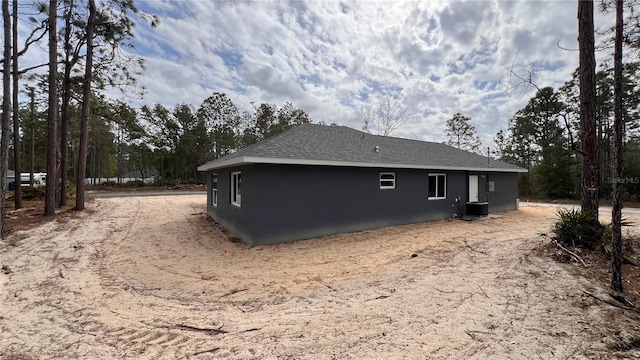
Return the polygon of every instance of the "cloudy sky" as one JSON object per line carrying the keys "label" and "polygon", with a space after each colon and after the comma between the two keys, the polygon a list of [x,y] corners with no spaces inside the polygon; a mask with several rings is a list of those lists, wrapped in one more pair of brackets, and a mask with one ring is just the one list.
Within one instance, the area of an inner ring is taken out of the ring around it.
{"label": "cloudy sky", "polygon": [[[335,123],[359,129],[363,126],[357,115],[358,109],[385,96],[392,96],[400,100],[411,116],[409,123],[393,135],[431,141],[445,141],[444,124],[456,111],[470,117],[486,147],[496,132],[506,126],[508,120],[534,93],[511,88],[518,83],[505,68],[512,68],[522,74],[533,68],[535,82],[540,86],[557,87],[570,78],[578,63],[577,48],[577,1],[422,1],[418,2],[342,1],[291,1],[287,2],[247,1],[204,1],[143,0],[136,2],[139,8],[160,18],[160,24],[156,29],[140,23],[136,28],[135,52],[146,60],[147,69],[139,82],[148,89],[143,102],[147,104],[161,103],[171,108],[179,103],[199,104],[214,92],[225,92],[241,110],[250,110],[251,102],[281,104],[288,101],[309,113],[313,122]],[[611,19],[598,14],[596,27],[608,27]]]}

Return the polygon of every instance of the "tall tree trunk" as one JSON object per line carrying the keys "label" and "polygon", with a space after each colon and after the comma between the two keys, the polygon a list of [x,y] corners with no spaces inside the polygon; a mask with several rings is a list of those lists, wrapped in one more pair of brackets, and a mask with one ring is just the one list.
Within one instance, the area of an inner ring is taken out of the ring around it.
{"label": "tall tree trunk", "polygon": [[615,156],[614,161],[612,219],[612,246],[613,250],[612,259],[612,287],[614,291],[623,293],[622,270],[622,234],[621,230],[622,212],[623,205],[622,200],[622,178],[624,155],[623,141],[624,131],[624,122],[622,110],[622,84],[623,80],[622,67],[623,15],[623,0],[616,0],[616,7],[615,45],[614,58],[614,132],[615,136],[614,141]]}
{"label": "tall tree trunk", "polygon": [[89,16],[87,24],[86,43],[86,59],[84,80],[83,89],[83,97],[81,121],[81,129],[78,162],[78,169],[76,185],[76,203],[75,210],[80,211],[84,209],[85,203],[84,189],[85,189],[84,179],[86,171],[87,151],[88,143],[89,123],[90,111],[91,91],[93,52],[93,36],[95,24],[96,8],[94,0],[88,0],[89,12]]}
{"label": "tall tree trunk", "polygon": [[13,18],[12,29],[13,51],[12,63],[13,89],[13,137],[14,171],[15,175],[14,186],[14,206],[16,210],[22,208],[21,180],[20,149],[20,133],[19,110],[18,103],[19,85],[18,62],[18,0],[13,0]]}
{"label": "tall tree trunk", "polygon": [[71,15],[73,7],[73,2],[72,0],[66,5],[64,39],[64,49],[65,57],[63,81],[63,93],[61,113],[61,122],[60,159],[60,199],[59,203],[60,207],[67,205],[66,185],[67,181],[68,143],[69,133],[68,126],[68,122],[71,92],[71,69],[73,65],[71,61],[71,55],[72,47],[70,43],[71,37]]}
{"label": "tall tree trunk", "polygon": [[35,103],[35,90],[33,87],[29,87],[28,95],[30,100],[30,159],[29,186],[33,188],[34,182],[33,176],[35,164],[35,120],[36,116]]}
{"label": "tall tree trunk", "polygon": [[45,196],[45,203],[44,216],[51,216],[55,215],[56,201],[57,178],[56,174],[57,166],[57,115],[58,109],[57,86],[57,0],[50,0],[49,3],[48,31],[49,51],[48,108],[48,120],[47,161],[47,170]]}
{"label": "tall tree trunk", "polygon": [[596,96],[595,57],[594,22],[593,14],[594,8],[593,0],[578,0],[578,31],[579,53],[580,111],[581,127],[580,131],[582,158],[582,198],[581,211],[593,212],[597,222],[599,201],[598,194],[598,170],[596,142]]}
{"label": "tall tree trunk", "polygon": [[1,130],[0,141],[0,235],[4,236],[4,224],[6,210],[5,205],[6,202],[5,197],[8,162],[9,130],[11,115],[11,69],[10,65],[11,53],[11,20],[9,10],[9,0],[2,0],[3,30],[4,28],[4,50],[3,54],[5,61],[3,65],[3,86],[2,109],[2,117],[0,126]]}

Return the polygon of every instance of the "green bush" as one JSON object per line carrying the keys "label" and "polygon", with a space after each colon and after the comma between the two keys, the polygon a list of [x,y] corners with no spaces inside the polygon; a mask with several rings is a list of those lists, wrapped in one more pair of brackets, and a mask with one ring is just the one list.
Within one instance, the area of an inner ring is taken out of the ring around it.
{"label": "green bush", "polygon": [[21,190],[21,195],[23,199],[32,199],[36,198],[40,199],[44,197],[45,195],[45,187],[32,187],[28,186],[26,187],[22,187]]}
{"label": "green bush", "polygon": [[[556,212],[559,218],[551,230],[556,234],[558,240],[562,243],[575,246],[585,246],[593,249],[600,248],[604,254],[609,258],[612,254],[612,227],[610,223],[604,224],[597,222],[593,213],[589,212],[582,212],[578,209],[567,210],[565,209],[560,209]],[[623,259],[625,263],[637,264],[637,261],[631,256],[632,250],[631,242],[636,238],[629,230],[623,237],[623,241],[627,248],[623,252]],[[629,221],[623,218],[620,224],[624,227],[633,225]]]}
{"label": "green bush", "polygon": [[[607,257],[611,257],[613,252],[612,241],[612,226],[609,222],[608,224],[603,224],[602,247],[602,251]],[[635,264],[635,261],[630,255],[633,251],[632,243],[636,237],[631,230],[627,230],[622,236],[623,240],[623,247],[627,247],[623,251],[623,257],[625,262]],[[623,218],[621,222],[621,226],[624,227],[632,226],[632,223],[627,220]]]}
{"label": "green bush", "polygon": [[[597,221],[594,212],[583,212],[579,209],[558,209],[557,214],[559,218],[552,228],[558,239],[561,243],[573,245],[586,246],[593,248],[599,247],[602,243],[604,227]],[[610,235],[610,227],[609,232]]]}
{"label": "green bush", "polygon": [[128,181],[123,184],[120,184],[121,187],[129,188],[140,187],[144,187],[145,185],[145,183],[141,180],[135,180],[133,181]]}
{"label": "green bush", "polygon": [[112,181],[104,182],[100,185],[104,187],[125,188],[129,188],[144,187],[146,184],[141,180],[134,180],[130,181],[124,182],[119,183],[115,181]]}

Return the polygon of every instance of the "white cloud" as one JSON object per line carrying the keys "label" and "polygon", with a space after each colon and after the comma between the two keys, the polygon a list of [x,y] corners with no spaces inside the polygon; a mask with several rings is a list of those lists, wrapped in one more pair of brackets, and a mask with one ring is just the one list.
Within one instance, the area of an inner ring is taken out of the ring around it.
{"label": "white cloud", "polygon": [[[144,103],[162,103],[170,106],[185,102],[196,106],[213,92],[225,92],[243,110],[249,109],[251,102],[281,103],[290,101],[310,114],[313,121],[342,124],[360,129],[355,111],[370,98],[389,93],[402,97],[403,103],[413,115],[413,122],[399,131],[396,135],[444,142],[444,122],[458,111],[471,117],[486,145],[499,129],[506,127],[508,119],[534,94],[509,93],[508,89],[509,67],[521,72],[534,66],[537,71],[534,78],[539,86],[558,86],[568,79],[577,65],[577,53],[560,49],[557,44],[570,48],[577,48],[576,1],[504,1],[399,2],[364,1],[354,2],[320,1],[263,2],[259,1],[226,2],[153,0],[138,2],[143,11],[160,14],[161,25],[156,29],[140,25],[136,30],[139,55],[146,57],[148,70],[139,81],[149,89]],[[607,20],[599,14],[598,21]]]}

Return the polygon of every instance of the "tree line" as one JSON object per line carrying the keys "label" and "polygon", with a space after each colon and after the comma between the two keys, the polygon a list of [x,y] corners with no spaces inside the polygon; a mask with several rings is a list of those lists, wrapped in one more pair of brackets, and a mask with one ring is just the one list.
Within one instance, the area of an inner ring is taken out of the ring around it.
{"label": "tree line", "polygon": [[[579,74],[577,69],[572,78],[556,89],[549,87],[538,88],[535,94],[522,109],[518,110],[508,121],[506,129],[498,131],[493,140],[492,157],[526,168],[529,172],[520,174],[519,181],[520,198],[549,199],[580,199],[582,194],[581,179],[581,150],[579,94]],[[640,63],[632,62],[622,65],[621,109],[624,126],[623,146],[624,166],[621,177],[615,174],[614,117],[615,113],[614,70],[611,66],[596,72],[595,123],[595,161],[597,165],[597,183],[599,198],[612,199],[615,182],[623,182],[625,190],[621,195],[624,201],[640,202]],[[481,153],[482,147],[471,118],[456,112],[445,124],[446,144],[471,152]]]}
{"label": "tree line", "polygon": [[[55,208],[67,205],[69,185],[75,185],[75,210],[83,210],[85,178],[93,179],[152,176],[161,181],[200,181],[203,177],[195,170],[198,165],[310,120],[308,114],[289,103],[254,105],[250,111],[241,112],[224,93],[214,93],[197,107],[189,104],[178,104],[171,110],[160,104],[135,109],[123,102],[105,97],[106,90],[119,91],[129,97],[141,97],[144,90],[138,87],[137,80],[144,70],[144,60],[132,54],[134,25],[144,23],[154,27],[159,23],[158,17],[140,11],[132,0],[50,0],[46,2],[22,3],[17,0],[2,0],[3,30],[3,55],[2,60],[3,88],[0,148],[0,191],[5,194],[8,169],[16,171],[14,205],[17,210],[22,207],[21,172],[47,172],[45,192],[45,216],[55,215]],[[48,49],[48,59],[40,64],[24,63],[23,58],[36,46]],[[5,197],[0,195],[0,232],[4,223]],[[22,40],[19,36],[26,28],[28,35]],[[18,33],[18,24],[24,28]]]}
{"label": "tree line", "polygon": [[[129,55],[123,50],[132,47],[134,19],[138,18],[155,27],[158,18],[139,11],[132,0],[53,0],[29,3],[2,0],[4,43],[2,62],[3,72],[2,134],[0,148],[0,187],[3,195],[6,188],[6,176],[9,165],[16,171],[14,200],[16,209],[22,206],[21,176],[24,160],[29,158],[29,171],[39,170],[47,173],[45,193],[45,216],[54,215],[57,207],[67,205],[67,183],[76,182],[76,210],[84,210],[84,178],[89,138],[89,122],[92,114],[91,99],[105,89],[116,88],[124,91],[135,84],[137,76],[141,74],[143,62],[139,57]],[[22,59],[36,46],[48,49],[48,58],[41,64],[25,63]],[[29,99],[25,105],[18,102],[21,91]],[[4,220],[5,196],[1,196],[2,210],[0,221]],[[70,161],[73,165],[74,180],[68,178]],[[79,129],[72,139],[71,126]],[[29,34],[23,39],[18,37],[25,32]],[[75,154],[69,154],[73,143]],[[18,24],[24,28],[18,32]]]}
{"label": "tree line", "polygon": [[[163,104],[145,105],[137,109],[119,100],[112,100],[98,94],[92,94],[85,178],[93,184],[100,184],[106,177],[118,182],[125,178],[153,178],[156,183],[203,182],[204,176],[196,170],[197,166],[279,133],[294,126],[312,121],[308,114],[287,102],[281,105],[263,103],[255,106],[249,111],[241,112],[226,94],[215,92],[196,107],[191,104],[181,103],[170,109]],[[46,172],[47,120],[46,93],[39,94],[35,89],[29,88],[28,101],[20,104],[19,113],[21,127],[19,133],[20,155],[29,171]],[[75,181],[77,168],[76,160],[79,149],[81,103],[72,103],[69,109],[69,158],[71,162],[66,168],[67,177]]]}
{"label": "tree line", "polygon": [[[529,172],[520,175],[519,184],[520,196],[524,198],[568,199],[579,199],[581,195],[581,155],[579,83],[577,70],[571,79],[557,89],[546,87],[538,89],[525,107],[519,110],[509,119],[507,129],[499,131],[494,138],[495,147],[494,154],[500,159],[527,168]],[[618,179],[614,176],[614,68],[606,68],[596,72],[595,126],[597,177],[596,181],[600,198],[611,198],[615,181],[626,181],[623,197],[626,201],[640,201],[640,123],[639,115],[640,111],[640,63],[627,63],[623,66],[622,99],[622,114],[626,130],[623,137],[624,145],[625,166],[622,178]]]}
{"label": "tree line", "polygon": [[[640,64],[636,62],[623,63],[623,50],[637,55],[640,48],[640,16],[637,11],[638,0],[603,0],[599,2],[601,12],[615,12],[615,25],[600,32],[605,36],[601,48],[613,48],[613,67],[606,62],[600,71],[596,71],[595,51],[594,0],[578,0],[578,22],[579,66],[570,80],[557,89],[550,87],[538,87],[532,80],[532,73],[522,76],[511,72],[526,85],[535,87],[537,91],[524,108],[519,110],[509,119],[507,129],[499,131],[494,138],[496,146],[494,153],[499,159],[527,168],[529,172],[519,175],[520,198],[581,199],[580,212],[559,212],[559,219],[553,230],[559,236],[558,229],[570,228],[570,233],[584,235],[601,242],[602,249],[610,247],[612,274],[611,286],[617,300],[626,305],[632,305],[624,296],[622,261],[623,257],[622,210],[624,201],[640,202],[640,135],[638,69]],[[467,150],[477,152],[479,142],[469,118],[458,113],[446,123],[446,131],[449,144]],[[599,203],[601,198],[611,199],[612,206],[610,230],[599,222]],[[576,239],[572,237],[572,242],[581,241],[581,235]]]}

